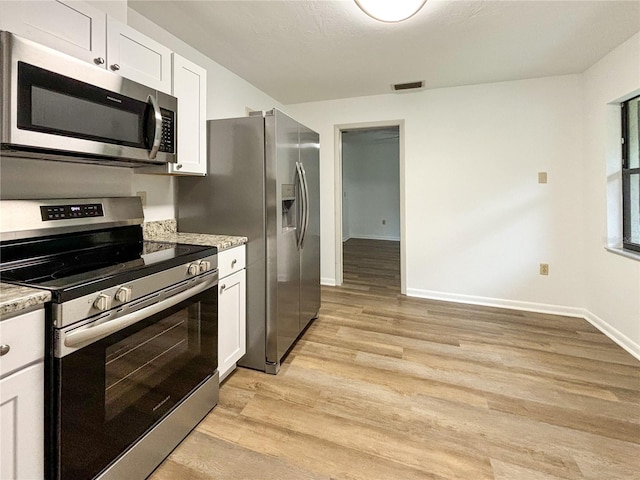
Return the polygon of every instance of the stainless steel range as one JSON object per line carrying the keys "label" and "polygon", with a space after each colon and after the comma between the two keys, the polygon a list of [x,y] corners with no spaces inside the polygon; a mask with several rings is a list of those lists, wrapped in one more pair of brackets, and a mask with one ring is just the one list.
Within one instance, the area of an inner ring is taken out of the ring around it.
{"label": "stainless steel range", "polygon": [[218,399],[217,346],[217,249],[212,247],[144,241],[141,226],[143,215],[140,199],[136,197],[110,198],[2,201],[0,205],[0,278],[3,282],[51,290],[53,300],[47,307],[45,398],[47,476],[54,479],[144,479],[216,404]]}

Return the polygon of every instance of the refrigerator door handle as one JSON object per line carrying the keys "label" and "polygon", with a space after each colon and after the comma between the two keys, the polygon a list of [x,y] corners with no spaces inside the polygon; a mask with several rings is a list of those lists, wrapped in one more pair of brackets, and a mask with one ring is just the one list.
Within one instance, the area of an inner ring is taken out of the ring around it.
{"label": "refrigerator door handle", "polygon": [[304,224],[300,246],[301,250],[304,246],[304,244],[309,224],[309,196],[307,179],[306,175],[306,171],[304,170],[304,166],[300,163],[300,167],[302,174],[302,182],[304,186],[304,216],[303,214]]}
{"label": "refrigerator door handle", "polygon": [[[295,199],[298,201],[298,207],[296,207],[296,245],[298,250],[300,250],[302,246],[303,227],[304,219],[304,188],[300,162],[296,162],[296,182],[300,189],[295,192],[300,194],[299,198]],[[297,215],[298,211],[300,212],[300,215]]]}

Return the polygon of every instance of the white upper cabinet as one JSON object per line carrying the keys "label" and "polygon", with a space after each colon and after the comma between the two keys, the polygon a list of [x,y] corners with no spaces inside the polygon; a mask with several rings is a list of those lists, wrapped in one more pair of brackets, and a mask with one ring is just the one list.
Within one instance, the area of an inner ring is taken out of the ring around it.
{"label": "white upper cabinet", "polygon": [[171,50],[92,6],[80,1],[54,0],[34,2],[0,1],[0,29],[5,30],[110,70],[132,80],[168,94],[171,94]]}
{"label": "white upper cabinet", "polygon": [[107,17],[107,68],[129,79],[169,94],[171,93],[171,50],[128,26],[110,17]]}
{"label": "white upper cabinet", "polygon": [[172,93],[178,100],[177,133],[177,164],[169,164],[169,173],[176,174],[205,175],[207,169],[206,146],[206,105],[207,73],[205,69],[174,53],[173,58],[173,82]]}
{"label": "white upper cabinet", "polygon": [[105,13],[83,2],[59,1],[31,2],[5,1],[0,2],[0,30],[6,30],[86,61],[104,65],[106,61],[106,34]]}
{"label": "white upper cabinet", "polygon": [[207,175],[206,135],[207,73],[205,69],[174,53],[170,49],[92,6],[80,1],[54,0],[33,2],[0,0],[0,30],[6,30],[114,72],[129,79],[178,98],[177,129],[177,163],[136,169],[136,173],[147,173],[185,175]]}

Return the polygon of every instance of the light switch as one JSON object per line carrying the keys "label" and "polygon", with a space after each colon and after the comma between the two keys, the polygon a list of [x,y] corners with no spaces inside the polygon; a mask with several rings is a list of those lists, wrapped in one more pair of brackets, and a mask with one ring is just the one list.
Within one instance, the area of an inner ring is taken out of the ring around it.
{"label": "light switch", "polygon": [[538,183],[541,184],[546,184],[547,182],[547,172],[538,172]]}

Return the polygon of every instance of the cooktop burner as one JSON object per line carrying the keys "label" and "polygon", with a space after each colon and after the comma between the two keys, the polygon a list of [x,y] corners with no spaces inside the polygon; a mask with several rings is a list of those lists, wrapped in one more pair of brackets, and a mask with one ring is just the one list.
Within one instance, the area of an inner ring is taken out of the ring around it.
{"label": "cooktop burner", "polygon": [[[39,251],[46,254],[39,257],[15,258],[21,256],[7,249],[7,255],[3,255],[3,264],[0,268],[0,280],[4,282],[51,290],[54,302],[60,302],[126,282],[214,254],[218,251],[215,247],[137,240],[121,243],[84,246],[78,250],[66,251],[53,244],[44,249],[41,244],[19,245],[22,249],[30,251]],[[69,242],[68,249],[72,247],[73,242]]]}

